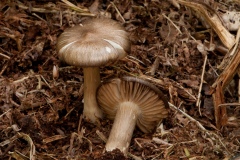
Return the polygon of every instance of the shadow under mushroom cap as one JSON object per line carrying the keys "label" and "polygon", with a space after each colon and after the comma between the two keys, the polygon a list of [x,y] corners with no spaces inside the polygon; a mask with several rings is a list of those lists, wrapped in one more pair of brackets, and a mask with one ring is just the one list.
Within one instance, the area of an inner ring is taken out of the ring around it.
{"label": "shadow under mushroom cap", "polygon": [[101,18],[99,19],[95,18],[95,19],[86,20],[80,25],[67,29],[59,36],[57,44],[57,49],[60,59],[66,62],[67,64],[76,66],[87,67],[93,67],[105,65],[110,64],[126,56],[130,51],[130,41],[128,37],[128,33],[124,29],[119,23],[113,20],[105,18]]}

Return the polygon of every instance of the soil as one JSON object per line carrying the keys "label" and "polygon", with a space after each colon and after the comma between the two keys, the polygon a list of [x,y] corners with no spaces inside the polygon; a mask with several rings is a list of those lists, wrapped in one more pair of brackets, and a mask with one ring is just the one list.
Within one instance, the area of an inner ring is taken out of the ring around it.
{"label": "soil", "polygon": [[[158,160],[165,159],[174,160],[178,159],[201,160],[216,159],[227,160],[240,152],[240,127],[239,89],[239,76],[235,75],[223,95],[226,103],[237,103],[237,105],[227,105],[228,123],[220,128],[216,128],[214,113],[214,108],[211,87],[223,70],[218,68],[227,53],[224,46],[217,35],[202,18],[189,8],[179,4],[174,0],[159,0],[117,1],[101,0],[79,1],[75,0],[69,1],[80,8],[90,9],[91,13],[86,11],[82,13],[74,9],[60,0],[40,0],[36,1],[16,0],[1,0],[0,5],[0,137],[0,159],[5,160],[15,159],[20,160],[30,159],[43,160],[104,160],[108,159],[117,160],[133,159]],[[128,33],[132,44],[131,51],[128,56],[114,64],[100,68],[102,82],[107,79],[126,75],[135,76],[148,81],[157,86],[166,96],[169,102],[185,113],[180,112],[172,107],[169,108],[169,115],[156,129],[155,133],[146,134],[136,128],[133,135],[129,149],[129,153],[126,157],[117,149],[111,152],[106,152],[104,137],[108,137],[113,122],[105,118],[100,121],[98,125],[93,124],[84,119],[82,115],[83,109],[83,73],[82,68],[67,65],[60,61],[56,49],[57,37],[67,28],[74,26],[94,15],[106,16],[115,20],[122,24]],[[226,1],[208,0],[203,2],[214,10],[231,11],[240,11],[240,5],[239,1]],[[199,46],[205,46],[206,55],[199,51]],[[200,98],[198,98],[199,88],[202,83]],[[201,80],[204,65],[205,67],[203,80]],[[198,99],[201,101],[200,106],[196,105]],[[236,37],[237,31],[231,31]],[[207,54],[206,65],[204,60]]]}

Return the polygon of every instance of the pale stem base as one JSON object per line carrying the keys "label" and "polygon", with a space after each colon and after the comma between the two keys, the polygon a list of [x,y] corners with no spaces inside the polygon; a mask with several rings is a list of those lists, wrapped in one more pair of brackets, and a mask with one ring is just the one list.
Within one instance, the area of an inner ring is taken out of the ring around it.
{"label": "pale stem base", "polygon": [[132,136],[136,123],[136,121],[140,112],[139,109],[139,108],[135,103],[131,102],[124,102],[119,105],[115,119],[109,136],[108,140],[106,144],[106,151],[111,151],[117,148],[121,150],[126,156],[131,140]]}
{"label": "pale stem base", "polygon": [[97,122],[100,117],[101,119],[103,115],[101,110],[98,106],[96,98],[96,93],[97,89],[100,84],[100,72],[98,67],[86,67],[88,68],[83,68],[84,76],[84,108],[83,113],[84,117],[94,123],[98,123]]}

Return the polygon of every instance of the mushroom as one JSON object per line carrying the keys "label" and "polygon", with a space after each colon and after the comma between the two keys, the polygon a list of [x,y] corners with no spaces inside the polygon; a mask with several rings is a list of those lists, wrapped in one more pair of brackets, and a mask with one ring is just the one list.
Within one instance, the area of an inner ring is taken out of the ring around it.
{"label": "mushroom", "polygon": [[111,151],[117,148],[121,151],[126,155],[131,139],[135,126],[136,124],[140,130],[145,133],[149,133],[153,131],[156,127],[162,120],[162,119],[167,117],[168,113],[168,104],[165,98],[160,90],[150,83],[140,79],[132,77],[125,77],[121,78],[116,78],[106,82],[102,84],[99,88],[97,92],[97,99],[100,107],[110,120],[114,120],[114,122],[108,139],[106,145],[106,151]]}
{"label": "mushroom", "polygon": [[113,20],[105,18],[94,19],[86,20],[81,24],[65,30],[59,37],[57,43],[57,49],[60,60],[64,61],[68,64],[74,66],[78,66],[83,68],[84,80],[84,107],[83,114],[86,118],[94,123],[98,122],[97,120],[102,117],[102,112],[99,108],[96,99],[96,91],[100,83],[100,74],[99,67],[105,65],[109,65],[126,56],[129,51],[130,53],[130,41],[127,33],[121,25],[117,22]]}

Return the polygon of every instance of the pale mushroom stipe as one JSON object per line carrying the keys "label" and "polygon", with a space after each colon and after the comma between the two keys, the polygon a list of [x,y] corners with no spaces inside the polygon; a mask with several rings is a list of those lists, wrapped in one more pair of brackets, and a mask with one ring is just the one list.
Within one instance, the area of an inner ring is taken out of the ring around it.
{"label": "pale mushroom stipe", "polygon": [[84,108],[83,113],[86,118],[87,119],[96,124],[99,118],[102,118],[102,111],[99,109],[96,98],[96,91],[100,83],[100,73],[99,68],[100,66],[109,65],[126,56],[130,51],[130,41],[127,33],[122,25],[115,21],[110,19],[104,18],[95,18],[84,21],[81,25],[75,26],[71,28],[67,29],[59,36],[57,44],[57,49],[60,60],[64,61],[69,65],[82,67],[84,76]]}
{"label": "pale mushroom stipe", "polygon": [[135,125],[137,125],[139,129],[145,133],[152,132],[162,120],[168,116],[168,104],[164,96],[160,90],[150,83],[140,79],[132,77],[125,77],[121,78],[116,78],[109,81],[103,83],[99,88],[97,94],[97,99],[100,107],[109,119],[114,120],[114,122],[108,139],[105,147],[107,151],[111,151],[117,148],[121,151],[126,155],[130,144]]}

